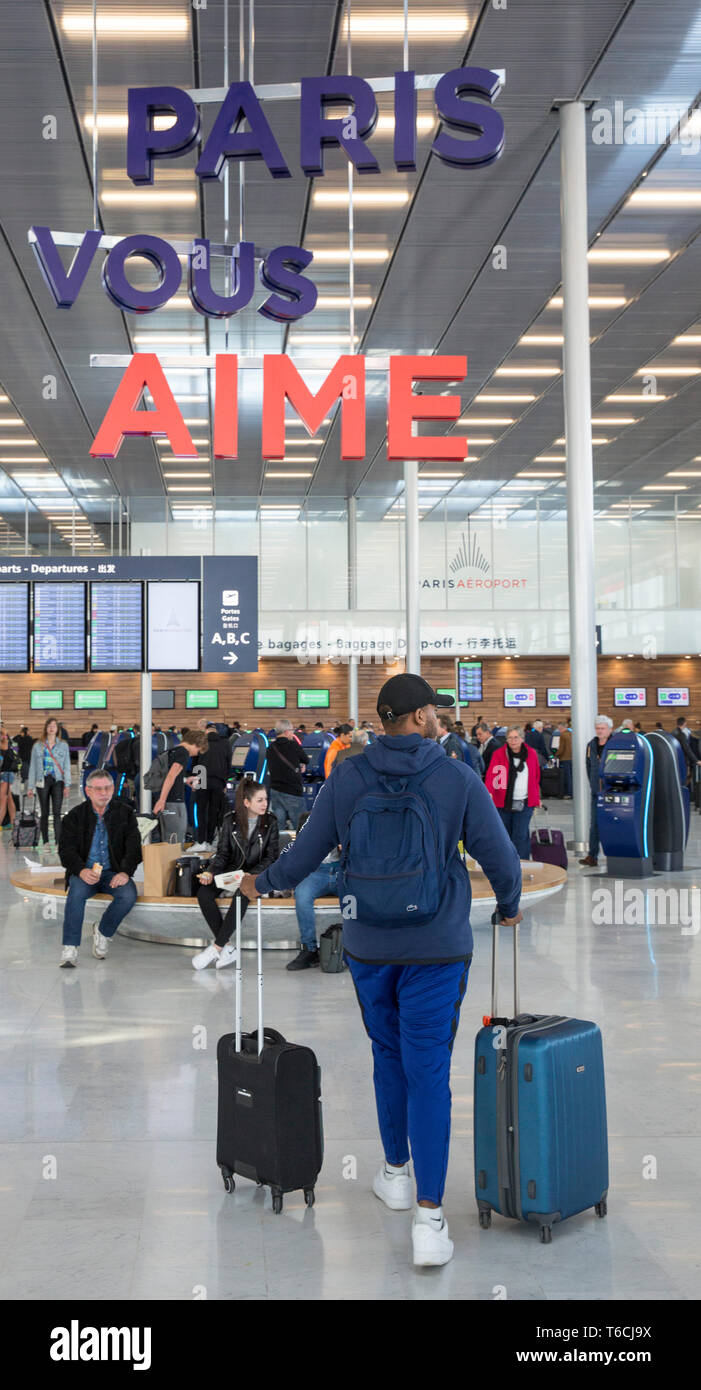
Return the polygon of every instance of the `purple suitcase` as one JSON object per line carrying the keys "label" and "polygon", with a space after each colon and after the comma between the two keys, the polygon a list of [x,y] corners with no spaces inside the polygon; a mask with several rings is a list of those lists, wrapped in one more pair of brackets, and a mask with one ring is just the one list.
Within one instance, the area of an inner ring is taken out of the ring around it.
{"label": "purple suitcase", "polygon": [[568,866],[568,860],[563,831],[546,827],[534,829],[531,833],[531,856],[534,861],[556,865],[566,870]]}

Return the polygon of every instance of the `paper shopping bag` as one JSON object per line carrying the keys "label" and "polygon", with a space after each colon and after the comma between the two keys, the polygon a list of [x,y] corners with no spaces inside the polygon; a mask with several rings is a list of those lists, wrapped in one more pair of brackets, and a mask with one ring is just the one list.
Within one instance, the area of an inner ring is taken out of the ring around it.
{"label": "paper shopping bag", "polygon": [[143,844],[142,851],[144,870],[144,897],[164,897],[174,895],[175,861],[182,855],[183,847],[181,843],[166,843],[150,844]]}

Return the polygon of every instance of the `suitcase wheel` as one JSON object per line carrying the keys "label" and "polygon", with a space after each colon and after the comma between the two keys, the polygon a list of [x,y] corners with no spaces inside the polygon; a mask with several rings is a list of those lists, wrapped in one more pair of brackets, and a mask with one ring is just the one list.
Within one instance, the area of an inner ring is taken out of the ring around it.
{"label": "suitcase wheel", "polygon": [[282,1192],[274,1191],[272,1193],[272,1200],[273,1212],[276,1214],[281,1214],[283,1207],[283,1196]]}
{"label": "suitcase wheel", "polygon": [[607,1199],[605,1197],[595,1205],[595,1210],[598,1217],[603,1218],[607,1216]]}
{"label": "suitcase wheel", "polygon": [[311,1208],[315,1202],[315,1193],[313,1188],[304,1188],[304,1194],[306,1206]]}
{"label": "suitcase wheel", "polygon": [[543,1244],[551,1243],[552,1239],[552,1227],[549,1225],[545,1225],[540,1227],[540,1239]]}
{"label": "suitcase wheel", "polygon": [[227,1193],[232,1193],[235,1189],[235,1181],[232,1172],[229,1170],[222,1169],[222,1177],[225,1189]]}
{"label": "suitcase wheel", "polygon": [[491,1225],[491,1210],[480,1210],[479,1215],[479,1223],[481,1228],[488,1229]]}

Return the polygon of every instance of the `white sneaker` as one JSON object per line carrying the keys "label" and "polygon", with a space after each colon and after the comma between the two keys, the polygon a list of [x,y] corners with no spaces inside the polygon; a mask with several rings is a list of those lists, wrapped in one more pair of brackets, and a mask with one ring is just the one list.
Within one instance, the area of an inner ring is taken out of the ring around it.
{"label": "white sneaker", "polygon": [[100,933],[98,924],[93,925],[93,954],[96,959],[104,959],[108,954],[110,939]]}
{"label": "white sneaker", "polygon": [[214,945],[210,945],[201,951],[192,958],[192,965],[195,970],[202,970],[218,959],[220,953]]}
{"label": "white sneaker", "polygon": [[391,1173],[384,1163],[373,1180],[372,1189],[376,1196],[391,1210],[409,1210],[413,1205],[414,1198],[412,1188],[413,1184],[409,1172],[409,1164],[404,1165],[405,1172],[399,1173]]}
{"label": "white sneaker", "polygon": [[219,958],[216,963],[216,969],[218,970],[234,964],[236,960],[236,947],[230,944],[225,945],[219,954]]}
{"label": "white sneaker", "polygon": [[77,965],[78,947],[67,945],[62,947],[62,952],[59,964],[60,968],[70,967],[73,968]]}
{"label": "white sneaker", "polygon": [[[429,1208],[417,1208],[412,1227],[413,1262],[416,1267],[440,1266],[449,1262],[453,1254],[454,1246],[449,1237],[448,1225],[441,1213]],[[440,1217],[440,1223],[436,1217]]]}

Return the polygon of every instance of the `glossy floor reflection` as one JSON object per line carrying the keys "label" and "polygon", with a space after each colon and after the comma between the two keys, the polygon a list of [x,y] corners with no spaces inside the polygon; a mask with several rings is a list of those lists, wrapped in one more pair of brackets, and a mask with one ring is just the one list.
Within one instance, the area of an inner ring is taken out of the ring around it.
{"label": "glossy floor reflection", "polygon": [[[442,1270],[414,1271],[410,1263],[410,1213],[389,1213],[368,1190],[379,1156],[368,1046],[349,977],[286,973],[284,952],[266,955],[266,1019],[290,1038],[314,1046],[322,1066],[326,1156],[313,1211],[305,1210],[301,1194],[286,1198],[283,1215],[273,1216],[269,1194],[240,1179],[234,1196],[226,1197],[215,1162],[217,1037],[233,1026],[233,971],[193,973],[190,951],[116,938],[107,962],[94,961],[86,933],[76,972],[58,971],[59,921],[18,897],[6,879],[17,858],[4,833],[0,846],[2,1102],[0,1108],[0,1296],[6,1299],[381,1299],[493,1299],[501,1286],[509,1299],[697,1299],[701,1287],[699,1242],[701,1139],[701,931],[653,921],[594,924],[591,896],[612,881],[572,865],[568,888],[528,914],[522,928],[522,1008],[592,1017],[603,1029],[607,1067],[611,1176],[608,1220],[586,1213],[555,1229],[551,1247],[541,1246],[536,1231],[496,1217],[490,1231],[479,1230],[474,1199],[471,1134],[473,1036],[489,1003],[489,934],[477,929],[475,958],[454,1053],[454,1119],[446,1209],[456,1247],[454,1261]],[[694,869],[623,888],[701,887],[701,816],[695,814],[687,857]],[[255,973],[249,957],[246,1022],[254,1027]],[[570,832],[569,811],[551,806],[553,822]],[[646,898],[643,915],[660,917],[660,907]]]}

